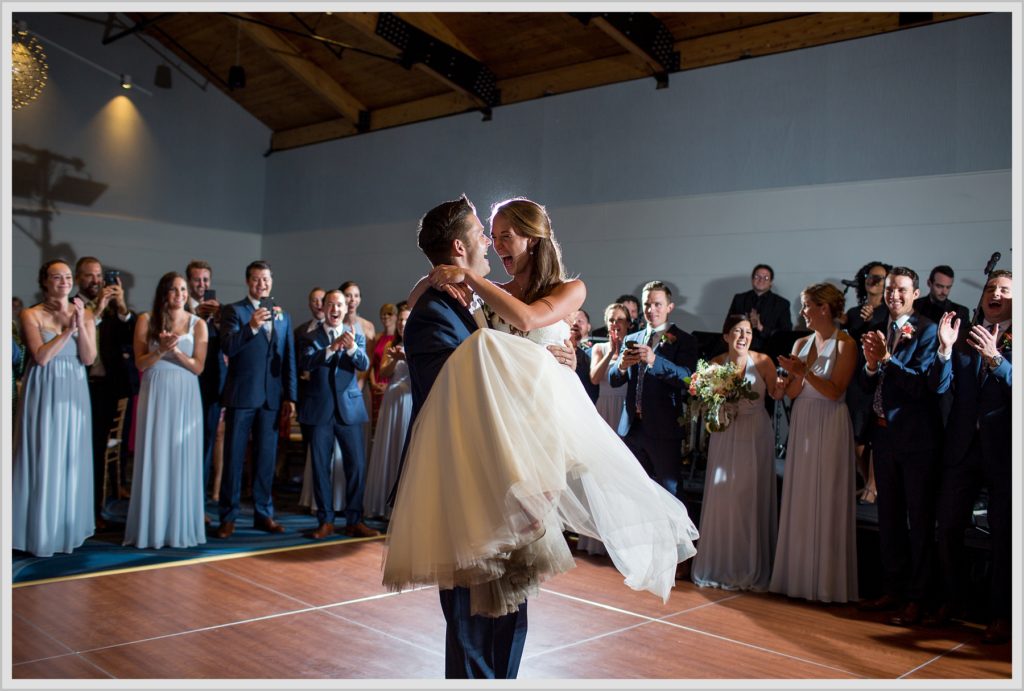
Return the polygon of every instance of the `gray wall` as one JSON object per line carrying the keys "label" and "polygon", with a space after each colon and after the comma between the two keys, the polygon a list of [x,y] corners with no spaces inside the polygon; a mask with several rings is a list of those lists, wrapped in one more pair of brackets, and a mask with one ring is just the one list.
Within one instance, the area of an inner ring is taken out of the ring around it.
{"label": "gray wall", "polygon": [[[1009,265],[1011,205],[1011,23],[1006,14],[980,17],[672,75],[668,90],[656,90],[651,79],[498,108],[489,123],[469,114],[275,154],[269,159],[265,254],[275,258],[279,295],[298,306],[309,284],[334,285],[349,277],[361,282],[365,316],[373,318],[377,304],[401,298],[427,265],[415,246],[415,221],[430,206],[466,191],[484,215],[489,204],[511,195],[526,195],[547,205],[570,270],[587,281],[592,318],[621,292],[636,292],[648,278],[664,278],[682,291],[675,320],[689,329],[718,329],[733,292],[748,289],[750,269],[759,260],[775,265],[778,291],[795,302],[801,288],[813,280],[850,278],[861,264],[876,257],[926,271],[939,262],[979,277],[990,252],[1000,250]],[[977,294],[961,282],[952,297],[970,303]],[[496,261],[495,277],[505,279]]]}
{"label": "gray wall", "polygon": [[[953,298],[971,305],[988,254],[1000,250],[1009,266],[1011,206],[1011,27],[1009,14],[979,17],[672,75],[670,89],[656,91],[652,80],[616,85],[496,109],[491,123],[471,113],[261,157],[270,133],[211,86],[204,93],[175,74],[175,90],[131,95],[134,110],[128,147],[115,145],[127,126],[107,123],[117,85],[109,78],[51,48],[51,81],[40,102],[14,115],[14,141],[84,159],[87,173],[110,186],[91,208],[64,204],[51,225],[50,247],[65,243],[74,254],[90,253],[137,273],[133,303],[144,306],[158,274],[199,255],[213,262],[221,296],[241,295],[244,263],[261,255],[273,261],[278,301],[304,319],[307,288],[356,279],[363,289],[363,314],[373,319],[379,303],[401,299],[427,266],[414,244],[416,220],[428,207],[466,191],[485,215],[489,204],[511,195],[527,195],[548,205],[571,272],[579,273],[589,286],[587,307],[595,318],[619,292],[636,292],[648,278],[667,279],[681,294],[674,319],[687,329],[717,329],[732,293],[749,288],[749,269],[760,260],[775,265],[778,292],[793,300],[811,280],[847,278],[869,258],[908,264],[924,273],[936,263],[949,263],[959,272]],[[26,16],[32,29],[119,72],[126,61],[140,83],[149,81],[157,57],[133,38],[100,48],[100,28],[61,17]],[[41,256],[39,221],[14,216],[14,293],[31,293]]]}
{"label": "gray wall", "polygon": [[[261,252],[265,187],[265,159],[261,156],[269,140],[270,131],[210,84],[205,91],[175,71],[172,90],[156,89],[151,82],[160,57],[132,36],[104,47],[101,43],[104,27],[54,13],[16,15],[42,37],[50,68],[48,83],[37,101],[14,113],[12,124],[15,163],[22,161],[38,172],[40,155],[18,149],[23,146],[61,157],[82,160],[81,171],[63,164],[51,167],[51,186],[64,174],[108,185],[91,206],[57,200],[50,221],[15,213],[12,234],[12,291],[28,303],[37,298],[36,274],[42,261],[61,256],[73,262],[80,256],[93,255],[111,267],[122,269],[131,305],[145,310],[151,304],[158,277],[168,270],[182,271],[192,257],[208,259],[214,267],[217,287],[226,295],[244,295],[244,266]],[[131,73],[135,82],[153,94],[122,91],[117,80],[68,54],[54,43],[116,73]],[[38,198],[14,196],[14,209],[39,209]],[[15,168],[15,186],[23,185],[25,168]]]}

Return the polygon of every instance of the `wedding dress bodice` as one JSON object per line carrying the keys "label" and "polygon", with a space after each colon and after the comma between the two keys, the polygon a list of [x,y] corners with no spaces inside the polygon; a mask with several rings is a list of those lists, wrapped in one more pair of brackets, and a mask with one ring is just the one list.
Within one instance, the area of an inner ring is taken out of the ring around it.
{"label": "wedding dress bodice", "polygon": [[555,345],[564,345],[564,341],[569,338],[570,328],[567,322],[560,320],[550,325],[533,329],[527,332],[523,332],[509,324],[497,314],[491,313],[490,318],[492,328],[507,333],[522,336],[533,342],[542,346]]}

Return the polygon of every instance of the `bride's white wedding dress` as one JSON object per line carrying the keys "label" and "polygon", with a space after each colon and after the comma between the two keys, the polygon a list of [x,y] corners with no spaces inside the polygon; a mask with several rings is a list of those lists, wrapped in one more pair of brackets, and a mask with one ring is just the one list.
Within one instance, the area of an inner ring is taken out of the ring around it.
{"label": "bride's white wedding dress", "polygon": [[558,363],[543,346],[562,343],[569,334],[568,324],[561,322],[518,336],[507,332],[511,329],[497,318],[496,329],[479,329],[453,352],[440,373],[415,422],[388,532],[384,583],[391,591],[434,583],[443,589],[459,586],[470,588],[472,613],[496,617],[513,611],[547,579],[576,565],[561,531],[568,530],[602,540],[629,588],[652,591],[666,602],[674,582],[676,564],[694,555],[698,533],[681,502],[648,477],[631,452],[597,412],[574,371]]}

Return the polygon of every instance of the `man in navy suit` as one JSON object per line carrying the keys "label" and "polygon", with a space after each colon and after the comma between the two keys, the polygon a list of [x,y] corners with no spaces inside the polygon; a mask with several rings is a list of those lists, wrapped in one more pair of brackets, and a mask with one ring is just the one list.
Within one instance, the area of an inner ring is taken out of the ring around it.
{"label": "man in navy suit", "polygon": [[942,602],[937,611],[925,617],[924,624],[941,625],[955,615],[967,586],[963,574],[963,546],[965,529],[970,525],[974,501],[982,483],[989,489],[987,518],[991,539],[990,622],[982,640],[1001,644],[1011,638],[1012,511],[1012,418],[1011,413],[1012,347],[1012,272],[999,270],[991,274],[984,288],[981,305],[983,322],[969,327],[964,323],[965,338],[958,339],[963,321],[956,310],[945,313],[939,323],[937,356],[931,368],[931,382],[939,394],[952,390],[952,408],[946,431],[937,513],[938,527],[938,549],[942,580]]}
{"label": "man in navy suit", "polygon": [[685,430],[677,419],[682,415],[687,386],[684,380],[695,370],[697,358],[697,342],[693,336],[667,321],[674,308],[670,287],[659,281],[652,281],[643,287],[642,298],[647,327],[625,337],[622,351],[609,367],[610,386],[618,387],[628,382],[626,402],[617,431],[651,477],[672,494],[677,494],[681,470],[681,445]]}
{"label": "man in navy suit", "polygon": [[241,479],[246,447],[251,430],[253,439],[253,483],[254,527],[272,533],[283,532],[285,528],[273,519],[272,486],[279,419],[289,420],[293,412],[296,395],[296,369],[293,334],[289,317],[282,309],[268,304],[273,281],[271,267],[267,262],[258,259],[246,267],[247,296],[242,301],[223,307],[221,323],[221,349],[229,358],[227,379],[223,395],[226,423],[225,459],[219,501],[220,525],[215,536],[225,538],[232,536],[240,509]]}
{"label": "man in navy suit", "polygon": [[[527,602],[520,605],[516,612],[495,618],[471,614],[469,588],[439,589],[440,600],[446,623],[445,678],[516,678],[527,631]],[[410,430],[439,373],[454,350],[478,328],[489,326],[480,304],[465,285],[457,285],[470,309],[447,293],[429,289],[415,302],[405,328],[403,338],[410,374],[413,407]],[[418,245],[433,265],[450,264],[470,269],[483,276],[491,271],[486,252],[490,242],[471,202],[464,195],[457,200],[446,202],[430,210],[419,222]],[[570,347],[548,346],[549,350],[570,367],[575,368],[574,350]]]}
{"label": "man in navy suit", "polygon": [[857,373],[862,388],[872,399],[873,420],[869,434],[872,442],[876,482],[883,593],[880,597],[861,603],[860,608],[866,611],[900,609],[889,621],[892,625],[907,626],[919,623],[928,592],[934,530],[934,498],[936,487],[935,454],[941,426],[938,401],[928,381],[928,373],[936,354],[936,324],[913,312],[913,301],[919,297],[918,274],[908,267],[894,267],[885,279],[884,300],[889,313],[885,332],[869,331],[861,338],[866,365]]}
{"label": "man in navy suit", "polygon": [[370,366],[364,335],[353,332],[342,323],[348,308],[342,291],[332,290],[325,294],[323,300],[324,323],[314,330],[302,334],[298,347],[300,367],[310,375],[299,404],[298,420],[309,443],[312,461],[314,498],[316,502],[319,527],[310,535],[315,539],[323,539],[334,533],[334,513],[331,471],[334,443],[338,443],[342,453],[346,483],[346,534],[353,537],[374,537],[380,533],[362,523],[362,507],[365,484],[365,454],[362,425],[369,421],[361,390],[358,386],[357,373],[366,371]]}
{"label": "man in navy suit", "polygon": [[206,261],[194,260],[187,265],[185,274],[188,285],[190,310],[206,322],[208,333],[208,347],[203,371],[199,376],[199,382],[203,415],[203,484],[205,496],[209,496],[211,475],[218,428],[222,413],[221,398],[227,376],[227,363],[220,346],[220,302],[214,297],[207,297],[207,291],[211,291],[212,268]]}

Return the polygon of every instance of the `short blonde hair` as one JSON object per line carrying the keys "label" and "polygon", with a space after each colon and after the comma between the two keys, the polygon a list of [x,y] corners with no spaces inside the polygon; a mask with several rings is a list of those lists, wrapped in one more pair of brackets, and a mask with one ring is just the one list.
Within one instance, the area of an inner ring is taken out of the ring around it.
{"label": "short blonde hair", "polygon": [[832,319],[838,318],[844,312],[845,304],[845,298],[843,294],[835,285],[825,282],[808,285],[801,293],[801,297],[807,299],[816,304],[829,306]]}

